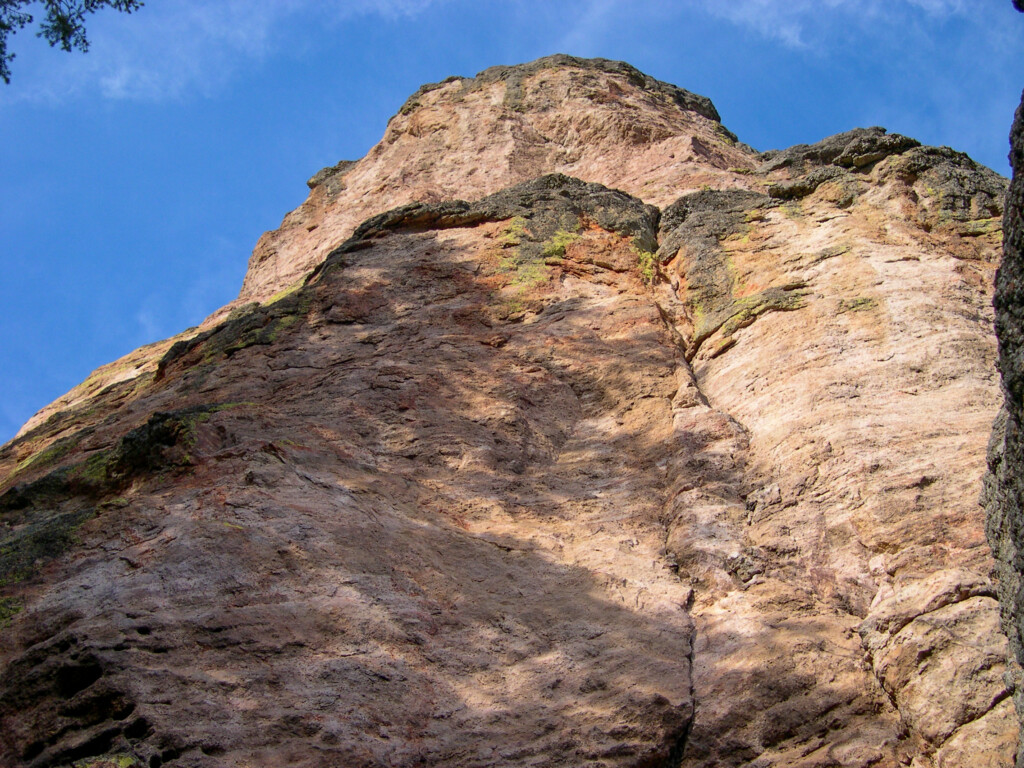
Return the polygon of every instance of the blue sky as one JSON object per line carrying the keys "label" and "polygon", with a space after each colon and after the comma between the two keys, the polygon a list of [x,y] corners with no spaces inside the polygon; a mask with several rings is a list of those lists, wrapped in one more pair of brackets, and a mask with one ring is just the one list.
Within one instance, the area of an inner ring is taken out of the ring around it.
{"label": "blue sky", "polygon": [[305,198],[305,180],[321,167],[361,156],[380,138],[389,117],[420,84],[560,52],[625,60],[656,77],[713,98],[728,127],[760,151],[810,141],[857,126],[880,125],[930,144],[954,146],[1005,175],[1008,127],[1024,83],[1024,19],[1007,0],[409,0],[149,0],[142,10],[129,16],[106,11],[89,18],[89,54],[54,52],[27,30],[13,37],[13,84],[0,87],[0,303],[0,441],[9,439],[34,412],[84,379],[95,368],[145,343],[169,336],[198,322],[237,294],[255,240]]}

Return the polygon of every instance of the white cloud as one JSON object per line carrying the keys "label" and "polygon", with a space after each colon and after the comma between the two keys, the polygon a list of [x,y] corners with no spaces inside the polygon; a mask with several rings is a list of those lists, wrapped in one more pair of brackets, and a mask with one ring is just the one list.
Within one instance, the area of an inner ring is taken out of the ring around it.
{"label": "white cloud", "polygon": [[698,0],[705,13],[749,28],[765,37],[777,40],[788,46],[798,48],[812,45],[814,31],[837,22],[856,25],[884,23],[903,11],[916,8],[934,16],[948,16],[966,13],[965,0]]}
{"label": "white cloud", "polygon": [[903,24],[923,14],[933,19],[968,14],[967,0],[580,0],[564,4],[572,7],[572,12],[566,15],[576,20],[574,25],[559,43],[559,50],[595,50],[615,37],[615,22],[629,15],[647,15],[667,19],[677,19],[695,11],[750,30],[761,36],[792,48],[820,48],[828,34],[842,33],[851,28],[890,27],[897,32]]}
{"label": "white cloud", "polygon": [[[103,9],[86,21],[92,46],[88,55],[53,53],[27,29],[12,38],[12,48],[19,55],[13,64],[14,83],[0,90],[0,103],[16,101],[59,101],[76,95],[97,93],[109,99],[162,100],[195,93],[208,94],[218,91],[244,68],[259,62],[286,42],[285,29],[296,20],[323,25],[339,24],[354,16],[377,15],[388,20],[412,17],[452,0],[348,0],[343,3],[306,0],[154,0],[130,16]],[[968,14],[967,0],[684,0],[579,0],[570,4],[576,23],[560,41],[558,49],[588,52],[606,42],[612,23],[624,9],[635,15],[654,11],[662,15],[698,10],[794,48],[819,46],[827,30],[843,25],[879,24],[907,12],[937,17]]]}
{"label": "white cloud", "polygon": [[961,14],[966,12],[966,7],[965,0],[907,0],[910,4],[918,7],[934,15],[940,15]]}
{"label": "white cloud", "polygon": [[568,33],[563,36],[556,46],[557,51],[570,51],[586,55],[596,55],[590,49],[594,48],[603,37],[612,15],[617,9],[620,4],[620,0],[589,0],[576,14],[576,24]]}
{"label": "white cloud", "polygon": [[336,24],[354,16],[376,14],[391,19],[416,15],[444,0],[354,0],[337,6],[313,0],[157,0],[130,15],[104,10],[86,20],[90,47],[88,55],[53,53],[26,29],[12,39],[12,49],[16,54],[12,84],[0,91],[0,101],[59,101],[78,94],[99,92],[104,97],[112,99],[162,100],[196,92],[209,95],[227,83],[239,70],[267,56],[281,41],[281,29],[294,17],[307,14],[321,24]]}
{"label": "white cloud", "polygon": [[145,340],[141,343],[146,343],[163,338],[167,335],[164,330],[163,326],[148,308],[143,307],[136,313],[135,318],[138,328],[139,337]]}

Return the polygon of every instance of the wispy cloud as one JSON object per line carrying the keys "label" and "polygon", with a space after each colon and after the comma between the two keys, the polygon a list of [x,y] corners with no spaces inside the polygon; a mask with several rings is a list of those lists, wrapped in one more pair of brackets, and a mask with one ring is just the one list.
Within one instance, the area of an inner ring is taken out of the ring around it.
{"label": "wispy cloud", "polygon": [[414,16],[445,0],[357,0],[337,5],[323,3],[319,0],[189,0],[159,0],[130,15],[104,11],[88,18],[87,28],[91,46],[88,55],[52,53],[26,29],[13,39],[13,49],[18,57],[13,64],[14,83],[0,91],[0,101],[58,101],[81,94],[99,94],[108,99],[163,100],[191,93],[209,94],[221,88],[242,69],[264,58],[282,43],[283,31],[291,19],[305,15],[314,18],[318,24],[337,24],[356,16],[374,14],[390,19]]}
{"label": "wispy cloud", "polygon": [[836,24],[860,26],[890,21],[906,11],[916,9],[935,17],[966,14],[965,0],[730,0],[726,3],[719,0],[700,0],[701,8],[708,14],[748,28],[768,38],[777,40],[790,47],[803,48],[814,44],[824,29],[835,28]]}
{"label": "wispy cloud", "polygon": [[919,7],[932,14],[937,15],[961,14],[966,12],[967,8],[966,4],[966,0],[907,0],[911,5]]}
{"label": "wispy cloud", "polygon": [[664,19],[667,25],[678,24],[693,14],[701,14],[747,30],[792,49],[818,50],[853,29],[883,31],[888,27],[897,35],[906,25],[922,20],[938,21],[953,16],[968,16],[968,0],[579,0],[572,2],[566,1],[563,10],[568,6],[573,11],[564,15],[574,20],[572,27],[560,40],[559,50],[594,51],[614,39],[619,30],[617,26],[630,17],[644,16]]}
{"label": "wispy cloud", "polygon": [[558,51],[572,51],[586,55],[593,54],[592,49],[599,45],[609,25],[612,15],[621,5],[621,0],[587,0],[575,15],[577,20],[576,24],[563,36],[556,46]]}

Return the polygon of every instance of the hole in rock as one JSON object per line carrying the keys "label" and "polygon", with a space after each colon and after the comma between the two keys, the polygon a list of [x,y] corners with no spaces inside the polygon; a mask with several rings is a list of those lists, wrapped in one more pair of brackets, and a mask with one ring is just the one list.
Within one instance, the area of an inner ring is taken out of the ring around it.
{"label": "hole in rock", "polygon": [[102,670],[98,663],[93,662],[77,666],[69,666],[59,669],[56,675],[56,686],[60,695],[65,698],[69,698],[92,685],[102,676]]}

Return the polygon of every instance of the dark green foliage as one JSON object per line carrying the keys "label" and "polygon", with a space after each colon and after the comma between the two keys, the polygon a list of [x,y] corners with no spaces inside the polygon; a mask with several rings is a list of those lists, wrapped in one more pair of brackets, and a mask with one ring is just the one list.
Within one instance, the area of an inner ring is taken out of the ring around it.
{"label": "dark green foliage", "polygon": [[[109,7],[122,12],[129,13],[142,7],[142,0],[42,0],[41,4],[46,16],[40,23],[37,36],[44,38],[50,45],[69,52],[73,50],[87,51],[89,45],[85,30],[85,16],[105,7]],[[11,73],[8,65],[15,57],[14,53],[9,53],[7,43],[10,35],[34,22],[34,16],[26,10],[35,0],[0,0],[0,78],[9,84]]]}
{"label": "dark green foliage", "polygon": [[0,631],[9,625],[14,616],[21,611],[22,605],[16,599],[7,597],[0,597]]}

